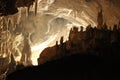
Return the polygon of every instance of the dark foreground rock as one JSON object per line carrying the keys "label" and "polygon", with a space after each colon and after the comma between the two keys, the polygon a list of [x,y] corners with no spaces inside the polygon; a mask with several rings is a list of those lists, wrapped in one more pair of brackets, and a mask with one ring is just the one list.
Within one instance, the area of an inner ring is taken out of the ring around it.
{"label": "dark foreground rock", "polygon": [[108,79],[115,80],[119,80],[120,78],[119,74],[120,76],[119,63],[119,59],[107,57],[108,58],[103,58],[99,56],[93,55],[83,55],[78,54],[70,56],[69,56],[56,60],[51,61],[46,63],[42,65],[31,67],[26,68],[21,70],[19,70],[9,75],[8,75],[6,80],[59,80],[57,79],[63,80],[67,79],[67,80],[71,79],[69,80],[110,80]]}

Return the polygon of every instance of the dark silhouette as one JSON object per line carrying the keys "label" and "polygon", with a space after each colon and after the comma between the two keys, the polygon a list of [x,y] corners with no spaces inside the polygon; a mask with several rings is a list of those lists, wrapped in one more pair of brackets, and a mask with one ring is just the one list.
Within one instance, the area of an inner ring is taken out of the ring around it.
{"label": "dark silhouette", "polygon": [[35,0],[0,0],[0,16],[5,16],[14,14],[18,12],[18,9],[16,8],[21,7],[26,7],[30,8],[30,5],[34,5],[33,4]]}
{"label": "dark silhouette", "polygon": [[102,28],[103,23],[103,19],[102,8],[98,13],[97,21],[98,23],[97,28],[100,29]]}
{"label": "dark silhouette", "polygon": [[[34,80],[32,79],[37,80],[43,80],[41,79],[48,80],[56,80],[60,79],[62,80],[66,79],[75,80],[104,80],[109,79],[111,80],[120,79],[119,73],[120,73],[118,69],[120,68],[119,64],[115,64],[115,63],[108,60],[104,59],[101,57],[94,55],[82,55],[76,54],[78,55],[67,56],[69,57],[64,57],[60,59],[51,61],[46,63],[42,65],[31,67],[26,68],[21,70],[19,70],[9,75],[6,80]],[[118,72],[115,72],[116,71]]]}
{"label": "dark silhouette", "polygon": [[17,13],[18,11],[16,5],[15,7],[16,3],[16,0],[0,0],[0,16],[5,16]]}

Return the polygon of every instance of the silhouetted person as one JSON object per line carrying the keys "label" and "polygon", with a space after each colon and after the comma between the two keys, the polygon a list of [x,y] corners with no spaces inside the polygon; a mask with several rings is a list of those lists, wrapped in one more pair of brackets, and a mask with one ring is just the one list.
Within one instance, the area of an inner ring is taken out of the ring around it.
{"label": "silhouetted person", "polygon": [[116,31],[118,28],[117,24],[114,24],[113,29],[113,31]]}
{"label": "silhouetted person", "polygon": [[105,22],[103,25],[103,29],[106,30],[107,30],[107,24]]}
{"label": "silhouetted person", "polygon": [[83,26],[80,26],[80,32],[83,32]]}
{"label": "silhouetted person", "polygon": [[60,40],[60,45],[63,46],[63,42],[64,40],[63,35]]}

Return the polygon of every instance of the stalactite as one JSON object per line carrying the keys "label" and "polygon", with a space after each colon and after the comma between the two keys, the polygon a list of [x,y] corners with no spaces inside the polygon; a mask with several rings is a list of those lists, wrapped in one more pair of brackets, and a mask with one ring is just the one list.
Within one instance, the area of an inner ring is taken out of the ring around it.
{"label": "stalactite", "polygon": [[9,39],[9,35],[8,24],[9,21],[7,17],[7,21],[6,26],[7,26],[6,31],[6,39],[7,37],[6,44],[6,55],[10,54],[9,53],[8,50],[9,46],[8,48]]}
{"label": "stalactite", "polygon": [[16,13],[16,14],[8,16],[9,19],[11,23],[13,31],[15,29],[15,25],[20,23],[19,17],[19,13]]}
{"label": "stalactite", "polygon": [[2,25],[2,20],[0,16],[0,55],[1,57],[2,49],[2,44],[1,37]]}
{"label": "stalactite", "polygon": [[1,51],[0,56],[2,56],[3,50],[3,43],[1,43]]}
{"label": "stalactite", "polygon": [[28,17],[28,7],[25,7],[25,17]]}
{"label": "stalactite", "polygon": [[21,18],[22,12],[21,14],[22,8],[18,8],[19,11],[18,14],[17,24],[20,24],[21,20]]}
{"label": "stalactite", "polygon": [[37,4],[38,0],[35,0],[35,16],[37,13]]}
{"label": "stalactite", "polygon": [[10,35],[8,28],[9,27],[8,24],[9,20],[8,22],[8,16],[3,16],[1,19],[0,23],[1,25],[0,24],[1,28],[0,36],[1,34],[0,38],[2,43],[0,45],[0,50],[1,54],[0,52],[1,56],[0,54],[1,57],[6,57],[9,53],[8,54],[8,49],[9,47],[8,46],[10,37],[9,33]]}
{"label": "stalactite", "polygon": [[27,8],[27,13],[29,17],[29,11],[31,6],[29,5]]}
{"label": "stalactite", "polygon": [[[1,47],[2,51],[1,49],[2,53],[1,51],[1,56],[3,56],[4,50],[4,46],[2,42],[2,49]],[[3,32],[3,28],[4,22],[4,18],[3,17],[1,18],[2,22],[2,28],[1,32]],[[2,34],[0,35],[2,36]],[[3,37],[1,37],[1,38],[2,38]]]}

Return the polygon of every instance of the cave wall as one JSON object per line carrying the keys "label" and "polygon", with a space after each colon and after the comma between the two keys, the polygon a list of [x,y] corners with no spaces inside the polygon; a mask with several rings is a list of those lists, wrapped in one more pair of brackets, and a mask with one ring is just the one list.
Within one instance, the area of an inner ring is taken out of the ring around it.
{"label": "cave wall", "polygon": [[28,6],[33,5],[34,0],[0,0],[0,16],[5,16],[14,14],[18,12],[18,9],[16,8],[21,7],[30,7]]}

